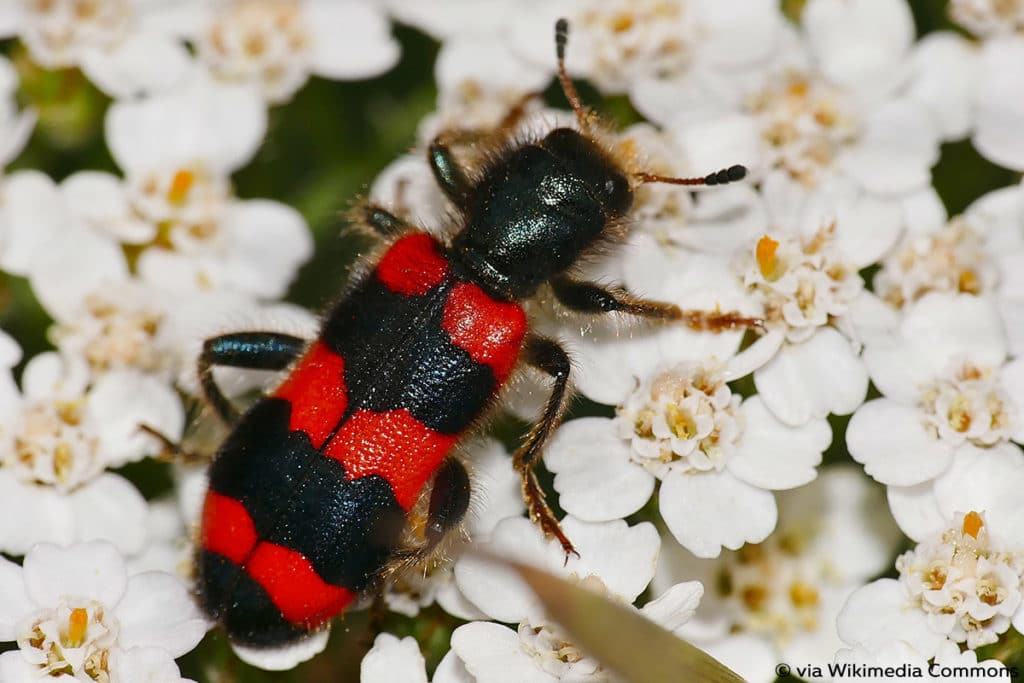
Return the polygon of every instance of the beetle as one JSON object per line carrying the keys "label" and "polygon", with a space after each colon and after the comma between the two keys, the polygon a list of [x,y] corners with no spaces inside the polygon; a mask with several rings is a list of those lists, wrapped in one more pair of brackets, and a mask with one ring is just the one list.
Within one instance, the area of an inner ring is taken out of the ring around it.
{"label": "beetle", "polygon": [[[513,139],[502,125],[499,144],[475,174],[460,165],[444,133],[429,144],[428,157],[434,178],[457,212],[458,227],[447,242],[436,238],[378,205],[365,204],[356,209],[360,223],[388,244],[382,254],[325,313],[319,335],[313,342],[271,332],[238,332],[205,340],[197,365],[202,389],[214,411],[233,428],[211,462],[197,550],[197,591],[200,603],[237,647],[257,649],[300,645],[378,584],[395,563],[422,560],[464,518],[472,486],[465,467],[452,453],[458,441],[489,409],[517,365],[532,366],[548,376],[553,384],[540,416],[513,457],[530,517],[569,554],[575,552],[544,498],[533,468],[570,400],[570,358],[557,342],[532,332],[522,304],[544,286],[569,310],[593,314],[618,312],[718,331],[760,323],[734,312],[691,311],[571,277],[572,267],[584,256],[623,232],[637,184],[653,182],[708,186],[742,179],[747,171],[740,165],[700,178],[669,178],[632,170],[602,141],[564,68],[569,23],[559,19],[555,30],[558,76],[579,128],[559,127],[534,140]],[[213,380],[214,366],[290,371],[281,384],[241,415]]]}

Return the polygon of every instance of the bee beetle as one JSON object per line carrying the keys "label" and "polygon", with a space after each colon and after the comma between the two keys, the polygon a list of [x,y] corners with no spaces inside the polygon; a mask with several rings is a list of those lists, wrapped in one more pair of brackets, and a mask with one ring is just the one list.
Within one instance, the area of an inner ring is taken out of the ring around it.
{"label": "bee beetle", "polygon": [[[223,626],[239,654],[265,668],[290,666],[324,648],[329,621],[378,586],[395,564],[425,559],[468,510],[471,482],[452,450],[490,406],[517,365],[529,365],[550,377],[553,386],[539,418],[513,457],[530,517],[569,554],[575,550],[546,503],[533,469],[570,399],[570,358],[557,342],[533,333],[521,303],[545,284],[567,309],[591,314],[617,312],[715,330],[760,324],[737,313],[692,311],[572,278],[570,272],[581,256],[621,234],[639,183],[714,185],[743,179],[746,170],[740,165],[700,178],[669,178],[632,170],[600,139],[564,68],[568,23],[556,23],[558,77],[577,118],[578,128],[558,128],[531,142],[506,140],[474,174],[460,166],[443,134],[429,146],[428,157],[435,179],[455,209],[458,223],[449,241],[439,240],[379,206],[361,205],[358,220],[390,245],[325,313],[320,334],[313,342],[270,332],[232,333],[206,340],[199,358],[199,377],[210,406],[233,428],[211,463],[197,551],[197,594],[209,617]],[[241,415],[215,384],[211,368],[219,366],[290,371],[282,383]],[[286,649],[300,654],[284,659],[264,655]]]}

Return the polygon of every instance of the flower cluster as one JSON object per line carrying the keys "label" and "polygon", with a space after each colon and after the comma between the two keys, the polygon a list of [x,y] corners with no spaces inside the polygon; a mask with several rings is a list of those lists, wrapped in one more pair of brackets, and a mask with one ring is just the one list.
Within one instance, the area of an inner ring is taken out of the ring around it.
{"label": "flower cluster", "polygon": [[[528,518],[506,443],[483,439],[460,443],[474,477],[469,517],[428,561],[388,577],[380,602],[400,619],[440,618],[451,635],[442,646],[381,633],[361,663],[362,681],[427,681],[429,659],[434,683],[617,681],[600,654],[582,649],[514,574],[466,550],[472,545],[543,569],[625,606],[708,652],[751,681],[773,681],[777,663],[900,662],[999,667],[1024,624],[1024,186],[1013,173],[1024,172],[1024,1],[950,0],[947,15],[962,31],[920,31],[908,0],[753,0],[739,17],[712,0],[442,0],[181,0],[9,0],[0,10],[0,37],[10,38],[12,61],[0,55],[0,168],[18,164],[0,175],[0,268],[7,284],[25,281],[45,320],[47,347],[0,329],[0,612],[0,680],[185,681],[175,659],[194,649],[211,625],[190,597],[191,547],[205,484],[200,468],[163,465],[172,482],[154,495],[137,473],[182,440],[214,444],[223,431],[193,410],[201,393],[194,365],[202,340],[222,332],[258,328],[311,337],[315,314],[282,299],[315,248],[308,206],[249,196],[238,177],[262,151],[274,163],[273,137],[312,76],[343,82],[382,76],[402,58],[392,20],[436,40],[436,107],[400,143],[423,147],[442,132],[467,164],[494,152],[493,135],[528,141],[577,119],[541,96],[555,74],[552,25],[565,16],[573,29],[565,67],[639,120],[619,130],[594,124],[617,157],[654,176],[698,176],[739,163],[750,169],[746,182],[698,191],[637,180],[619,244],[579,265],[577,275],[681,308],[681,321],[643,322],[619,314],[583,319],[564,309],[544,290],[527,304],[532,328],[561,341],[573,359],[573,389],[589,401],[583,417],[570,410],[542,452],[564,530],[579,554],[569,557]],[[100,92],[106,164],[48,172],[17,161],[46,109],[24,93],[30,77],[80,72]],[[368,188],[371,199],[425,230],[444,234],[457,216],[420,152],[394,160]],[[932,171],[949,149],[970,147],[1001,184],[957,203]],[[548,394],[543,377],[517,372],[502,408],[533,421]],[[281,652],[237,648],[240,658],[263,668],[293,668],[327,646],[324,630],[313,645]],[[268,379],[229,370],[222,376],[232,393],[258,392]],[[710,315],[730,311],[758,322],[749,329],[706,329]]]}

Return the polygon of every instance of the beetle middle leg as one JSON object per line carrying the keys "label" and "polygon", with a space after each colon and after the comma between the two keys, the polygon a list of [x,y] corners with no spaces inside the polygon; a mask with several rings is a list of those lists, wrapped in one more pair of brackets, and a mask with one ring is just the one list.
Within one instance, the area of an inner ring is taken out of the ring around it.
{"label": "beetle middle leg", "polygon": [[555,297],[570,310],[586,313],[599,313],[622,312],[640,317],[670,321],[679,321],[695,330],[719,332],[753,327],[764,328],[763,319],[746,316],[736,311],[712,311],[681,309],[676,304],[637,297],[620,288],[609,288],[593,283],[573,280],[562,276],[551,279],[551,286]]}
{"label": "beetle middle leg", "polygon": [[569,382],[571,365],[568,356],[558,343],[550,339],[531,335],[527,340],[524,350],[524,359],[527,364],[538,369],[553,379],[553,386],[539,419],[530,430],[523,443],[513,455],[513,465],[522,478],[522,494],[531,518],[547,536],[553,536],[559,540],[566,555],[577,554],[572,544],[563,532],[557,519],[546,502],[545,495],[536,478],[535,468],[546,442],[560,422],[570,400]]}

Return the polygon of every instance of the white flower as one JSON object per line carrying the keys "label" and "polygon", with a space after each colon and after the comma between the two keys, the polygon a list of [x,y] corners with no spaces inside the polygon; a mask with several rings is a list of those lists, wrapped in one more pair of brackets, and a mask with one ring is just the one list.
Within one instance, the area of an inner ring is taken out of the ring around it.
{"label": "white flower", "polygon": [[9,553],[23,554],[37,541],[68,543],[99,538],[110,540],[127,553],[139,550],[145,540],[146,504],[139,492],[125,479],[104,469],[123,464],[159,449],[153,438],[140,432],[139,425],[147,424],[174,439],[180,435],[185,417],[179,400],[170,388],[156,380],[128,371],[111,372],[89,387],[85,364],[50,352],[33,358],[26,368],[22,382],[25,395],[20,395],[11,380],[5,385],[1,402],[6,409],[0,422],[0,440],[4,445],[0,471],[0,546]]}
{"label": "white flower", "polygon": [[270,200],[238,200],[232,196],[229,176],[253,156],[265,133],[266,115],[261,102],[246,87],[221,85],[198,78],[185,87],[144,101],[113,104],[106,118],[106,135],[112,154],[126,175],[122,184],[110,179],[122,205],[134,216],[152,225],[152,233],[140,238],[142,249],[135,267],[141,277],[165,289],[188,291],[229,289],[265,298],[281,297],[296,270],[312,251],[312,241],[304,220],[294,209]]}
{"label": "white flower", "polygon": [[680,631],[681,635],[723,661],[750,681],[774,681],[776,664],[781,661],[825,666],[841,644],[835,630],[835,617],[848,595],[865,580],[886,568],[901,537],[885,509],[880,490],[852,467],[827,467],[810,485],[779,494],[779,528],[763,542],[726,553],[716,560],[697,559],[669,540],[665,542],[652,588],[658,590],[684,578],[701,580],[708,590],[695,616]]}
{"label": "white flower", "polygon": [[272,103],[287,103],[312,74],[338,80],[363,79],[388,71],[398,60],[400,47],[390,34],[387,18],[375,3],[358,0],[229,0],[218,3],[201,1],[183,2],[174,12],[158,7],[150,23],[165,31],[176,32],[186,37],[196,46],[199,58],[214,76],[226,82],[252,84]]}
{"label": "white flower", "polygon": [[1024,573],[1024,539],[1018,489],[1024,482],[1024,454],[1016,446],[1005,444],[984,450],[957,451],[948,470],[933,483],[888,490],[889,504],[898,525],[919,545],[896,562],[901,578],[875,581],[853,595],[838,620],[841,639],[852,646],[877,647],[892,639],[904,640],[925,658],[934,656],[944,642],[963,643],[970,649],[996,641],[1012,624],[1019,631],[1024,624],[1024,608],[1021,603],[1022,577]]}
{"label": "white flower", "polygon": [[173,37],[145,27],[146,0],[55,0],[51,2],[37,2],[33,0],[8,0],[0,11],[0,36],[18,35],[27,47],[32,58],[46,68],[80,67],[97,86],[113,97],[128,97],[169,87],[181,80],[189,70],[191,60],[184,45]]}
{"label": "white flower", "polygon": [[799,427],[788,427],[772,416],[758,396],[741,403],[725,383],[720,369],[706,362],[672,366],[645,380],[619,408],[616,419],[586,418],[570,421],[557,432],[545,452],[545,466],[556,475],[554,484],[561,507],[580,518],[595,521],[624,517],[640,509],[652,495],[656,479],[662,480],[658,504],[663,518],[677,540],[699,557],[716,557],[724,546],[735,550],[746,542],[761,542],[776,526],[776,503],[771,491],[795,487],[815,479],[815,469],[832,436],[826,420],[816,418]]}
{"label": "white flower", "polygon": [[1024,280],[1019,275],[1024,269],[1024,184],[990,191],[972,203],[963,214],[946,221],[945,209],[928,216],[921,216],[908,224],[909,231],[904,238],[883,260],[873,282],[875,293],[896,309],[904,308],[929,292],[963,293],[988,298],[997,305],[1002,316],[1011,350],[1017,356],[1024,350]]}
{"label": "white flower", "polygon": [[848,414],[862,403],[867,390],[867,374],[852,342],[844,338],[836,328],[846,331],[846,320],[863,294],[863,282],[857,272],[858,263],[849,254],[854,250],[844,236],[856,230],[860,223],[852,220],[830,225],[804,237],[784,235],[762,236],[746,257],[736,261],[736,269],[741,273],[751,301],[757,304],[769,332],[727,364],[726,374],[730,380],[753,372],[760,399],[785,424],[797,426],[830,413]]}
{"label": "white flower", "polygon": [[173,660],[196,647],[208,627],[192,600],[186,587],[179,579],[159,571],[128,575],[120,554],[107,543],[93,542],[64,548],[47,544],[38,545],[27,554],[22,568],[0,557],[0,640],[16,640],[19,648],[0,655],[0,679],[14,683],[48,676],[84,682],[98,680],[127,681],[158,680],[169,683],[183,681]]}
{"label": "white flower", "polygon": [[847,443],[851,454],[877,480],[887,485],[908,486],[930,481],[946,470],[958,450],[986,447],[1011,439],[1024,440],[1024,401],[1018,377],[1024,372],[1024,362],[1014,361],[1006,364],[1007,347],[998,313],[989,300],[968,295],[928,294],[908,309],[899,328],[890,336],[879,335],[867,344],[863,356],[872,379],[884,396],[864,404],[854,415],[847,429]]}

